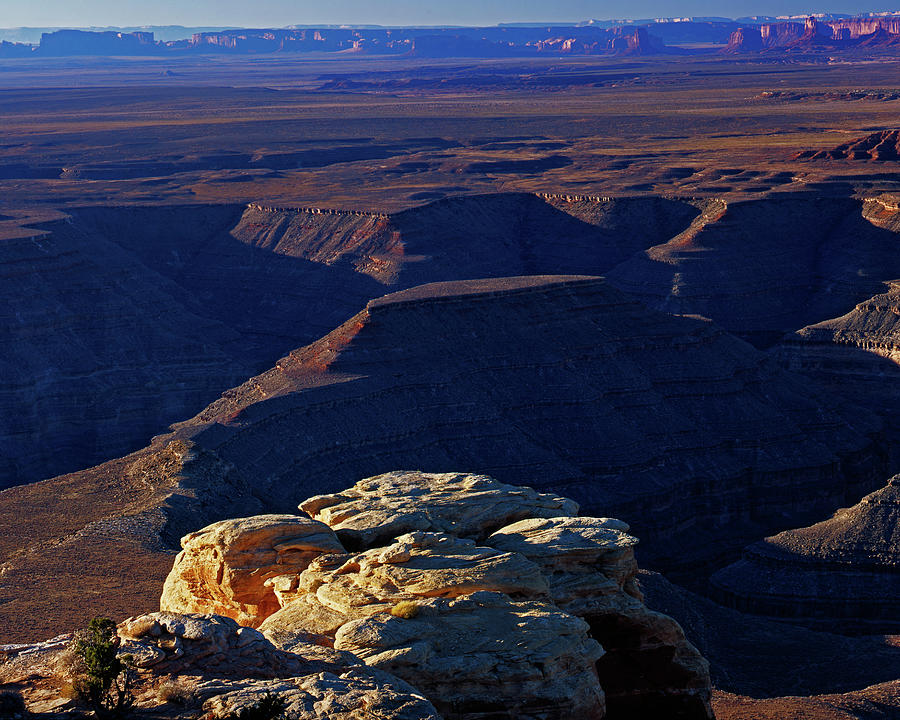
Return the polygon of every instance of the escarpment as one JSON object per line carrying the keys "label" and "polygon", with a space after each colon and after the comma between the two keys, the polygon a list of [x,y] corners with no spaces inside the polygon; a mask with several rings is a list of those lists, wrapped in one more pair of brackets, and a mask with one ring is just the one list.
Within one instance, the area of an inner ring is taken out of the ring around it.
{"label": "escarpment", "polygon": [[897,611],[900,599],[900,476],[891,479],[887,486],[865,497],[853,507],[841,509],[830,519],[806,528],[787,531],[748,546],[741,560],[717,572],[711,579],[719,597],[739,610],[791,619],[828,628],[837,623],[845,629],[867,632],[897,632],[900,627]]}
{"label": "escarpment", "polygon": [[339,325],[375,296],[426,282],[533,273],[602,273],[639,249],[655,245],[681,230],[698,211],[689,203],[662,199],[568,199],[512,194],[451,199],[392,215],[315,208],[274,209],[264,206],[97,207],[76,209],[64,220],[48,222],[0,246],[0,336],[6,351],[0,361],[0,488],[77,470],[137,449],[172,422],[194,414],[230,386],[270,366],[288,350],[309,343]]}
{"label": "escarpment", "polygon": [[759,346],[770,346],[785,334],[843,313],[879,291],[883,282],[900,276],[900,257],[896,252],[897,212],[876,203],[845,198],[794,197],[733,203],[711,202],[689,229],[664,244],[640,252],[606,274],[611,283],[654,308],[670,312],[702,315]]}
{"label": "escarpment", "polygon": [[[281,606],[263,620],[258,629],[285,651],[315,643],[351,653],[370,667],[391,672],[420,690],[446,717],[539,719],[660,717],[711,718],[708,665],[671,618],[646,608],[636,584],[635,538],[627,534],[628,526],[619,520],[576,516],[578,506],[570,500],[502,484],[490,478],[459,473],[435,474],[406,471],[368,478],[344,493],[310,499],[300,504],[350,540],[367,548],[357,552],[324,552],[301,570],[296,568],[266,580],[267,566],[256,575],[255,586],[273,588]],[[213,592],[195,596],[171,591],[188,574],[209,576],[210,559],[182,553],[170,575],[160,603],[170,611],[218,609]],[[264,558],[269,544],[267,528],[277,529],[284,520],[268,516],[227,523],[252,523]],[[390,538],[384,525],[392,507],[398,509],[397,533],[414,523],[419,529]],[[201,536],[220,532],[221,524],[183,538],[186,552]],[[502,506],[518,521],[500,528],[506,519],[490,510]],[[346,535],[346,521],[351,520],[355,533]],[[223,577],[247,570],[242,559],[241,566]],[[365,499],[376,500],[369,513]]]}
{"label": "escarpment", "polygon": [[900,285],[896,282],[888,282],[886,290],[858,304],[849,312],[841,316],[808,326],[786,336],[771,352],[786,368],[802,372],[860,404],[879,412],[884,419],[888,440],[886,446],[894,454],[900,435],[900,426],[895,411],[900,398],[900,324]]}
{"label": "escarpment", "polygon": [[900,276],[893,248],[897,223],[882,216],[897,212],[851,199],[774,198],[728,205],[721,202],[591,196],[500,194],[452,198],[393,214],[255,205],[154,208],[81,208],[65,220],[44,223],[30,236],[4,242],[0,256],[7,313],[0,313],[0,333],[9,336],[5,385],[0,388],[0,484],[10,485],[70,471],[135,450],[170,423],[197,412],[225,388],[270,366],[289,349],[309,343],[341,324],[369,300],[389,292],[437,281],[552,273],[607,274],[611,283],[659,310],[705,316],[758,345],[768,345],[787,332],[834,317],[879,291],[879,283]]}
{"label": "escarpment", "polygon": [[[120,552],[118,563],[162,564],[173,541],[196,525],[238,515],[290,512],[296,497],[337,491],[359,479],[403,466],[438,472],[462,466],[551,495],[573,497],[586,513],[625,516],[641,539],[644,563],[695,575],[699,563],[725,559],[759,536],[817,520],[871,490],[885,472],[878,417],[820,390],[814,381],[786,372],[771,358],[706,321],[650,311],[596,277],[529,277],[427,285],[380,298],[333,332],[283,358],[272,369],[238,387],[134,456],[73,475],[0,494],[0,513],[17,532],[0,540],[7,566],[0,592],[0,619],[18,628],[23,609],[56,596],[67,623],[92,611],[120,607],[124,599],[90,596],[86,588],[96,582],[78,570],[84,558],[97,556],[102,573],[113,573],[106,558]],[[128,581],[129,604],[149,602],[162,578],[157,569]],[[78,595],[95,598],[96,605],[71,602]]]}

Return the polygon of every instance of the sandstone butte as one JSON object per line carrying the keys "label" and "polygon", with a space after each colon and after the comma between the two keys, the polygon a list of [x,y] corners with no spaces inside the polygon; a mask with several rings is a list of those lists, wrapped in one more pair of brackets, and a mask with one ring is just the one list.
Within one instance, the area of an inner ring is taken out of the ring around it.
{"label": "sandstone butte", "polygon": [[[707,321],[651,311],[594,276],[537,276],[430,284],[380,298],[316,342],[296,350],[137,453],[82,472],[0,492],[0,522],[16,531],[0,537],[4,571],[0,592],[0,619],[10,638],[23,641],[72,629],[97,614],[114,615],[151,609],[181,535],[229,517],[293,512],[298,497],[338,491],[359,480],[400,467],[439,471],[460,467],[577,501],[585,514],[626,517],[642,541],[642,559],[660,571],[697,574],[705,563],[761,537],[810,523],[874,490],[884,471],[882,420],[864,408],[841,401],[814,382],[781,369],[773,359]],[[349,519],[337,532],[354,552]],[[259,600],[247,597],[247,612],[253,614]],[[237,584],[222,592],[243,592]]]}
{"label": "sandstone butte", "polygon": [[[656,717],[711,719],[709,666],[672,618],[647,608],[636,584],[635,539],[621,520],[577,516],[577,505],[569,499],[503,484],[484,476],[457,473],[433,474],[405,471],[365,479],[345,492],[304,501],[312,517],[275,515],[227,520],[187,536],[163,589],[159,611],[120,622],[121,652],[132,654],[139,671],[139,705],[176,716],[180,711],[159,700],[159,683],[172,675],[211,718],[250,705],[267,690],[281,693],[301,719],[436,718],[547,720]],[[64,678],[65,636],[37,645],[4,646],[0,682],[22,687],[33,711],[64,711],[70,702],[52,695]],[[341,547],[341,534],[354,540],[354,551]],[[386,527],[400,534],[389,539]]]}

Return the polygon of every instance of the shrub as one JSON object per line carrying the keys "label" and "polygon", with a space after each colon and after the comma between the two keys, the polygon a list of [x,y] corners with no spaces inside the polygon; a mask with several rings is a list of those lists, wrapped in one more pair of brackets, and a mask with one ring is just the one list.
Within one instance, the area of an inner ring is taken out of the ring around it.
{"label": "shrub", "polygon": [[411,619],[417,616],[419,611],[419,607],[417,603],[413,601],[400,601],[389,611],[392,616],[404,619]]}
{"label": "shrub", "polygon": [[5,719],[24,718],[27,712],[24,700],[19,692],[12,690],[0,691],[0,719],[7,720]]}
{"label": "shrub", "polygon": [[267,692],[256,704],[242,708],[240,711],[230,713],[224,716],[220,720],[287,720],[287,715],[285,712],[287,705],[287,701],[280,695]]}
{"label": "shrub", "polygon": [[92,620],[86,630],[78,631],[70,646],[72,682],[75,692],[82,701],[88,704],[98,717],[123,717],[134,703],[131,687],[133,677],[129,656],[118,657],[119,640],[114,622],[110,619],[97,617]]}
{"label": "shrub", "polygon": [[190,704],[196,700],[196,694],[193,690],[177,680],[170,678],[161,682],[157,689],[157,699],[162,702],[178,705],[186,705]]}

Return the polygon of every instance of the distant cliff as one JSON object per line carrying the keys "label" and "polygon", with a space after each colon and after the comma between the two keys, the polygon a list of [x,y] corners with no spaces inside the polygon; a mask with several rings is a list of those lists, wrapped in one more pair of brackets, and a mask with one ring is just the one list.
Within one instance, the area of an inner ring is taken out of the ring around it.
{"label": "distant cliff", "polygon": [[178,55],[202,53],[255,54],[286,52],[356,52],[379,55],[411,55],[427,57],[478,57],[582,54],[644,54],[668,52],[663,40],[648,27],[606,28],[591,26],[560,25],[536,27],[430,28],[331,28],[234,29],[195,32],[190,39],[157,42],[152,32],[97,32],[68,29],[42,33],[39,45],[4,43],[0,46],[0,57],[36,54],[49,57],[87,55],[105,56],[161,54]]}

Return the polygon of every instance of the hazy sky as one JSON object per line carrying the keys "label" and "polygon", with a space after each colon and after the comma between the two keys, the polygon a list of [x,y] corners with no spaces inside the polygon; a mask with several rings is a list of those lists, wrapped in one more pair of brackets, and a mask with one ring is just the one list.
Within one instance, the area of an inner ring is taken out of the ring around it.
{"label": "hazy sky", "polygon": [[894,9],[889,6],[859,4],[853,0],[809,2],[805,0],[780,2],[768,0],[719,0],[715,2],[698,0],[447,0],[0,0],[0,27],[169,24],[192,25],[231,25],[253,27],[272,27],[293,24],[327,24],[346,23],[395,25],[418,24],[492,24],[515,21],[569,21],[598,18],[710,15],[731,17],[754,14],[795,14],[811,12],[859,12]]}

